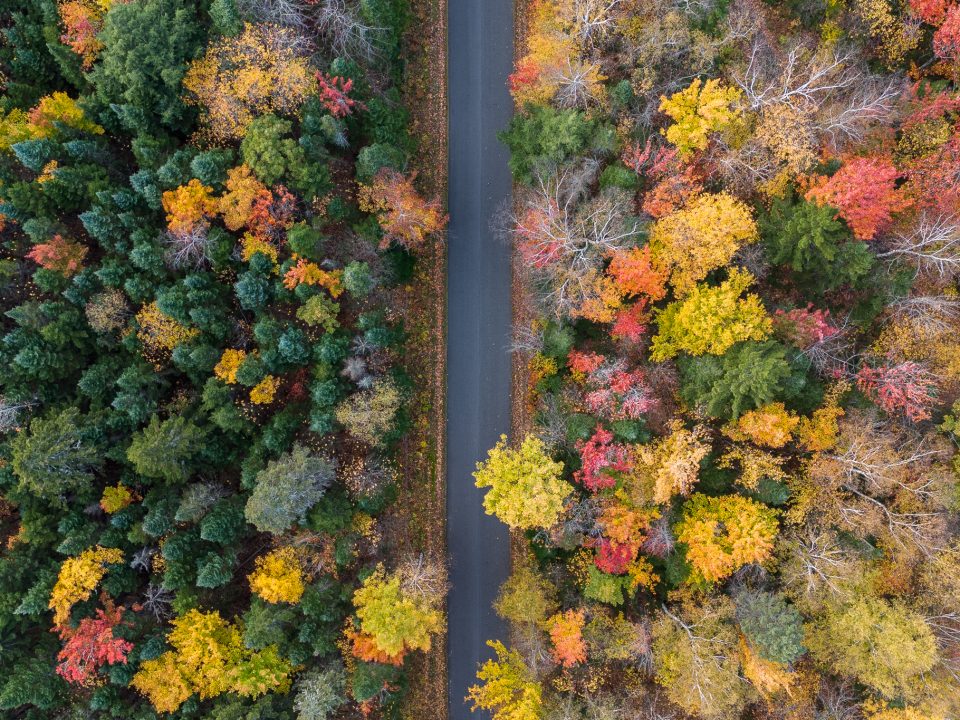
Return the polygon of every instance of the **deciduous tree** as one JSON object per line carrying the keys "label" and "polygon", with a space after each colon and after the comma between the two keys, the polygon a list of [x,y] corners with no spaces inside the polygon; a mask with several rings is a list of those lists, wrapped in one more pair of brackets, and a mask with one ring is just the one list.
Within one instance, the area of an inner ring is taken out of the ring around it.
{"label": "deciduous tree", "polygon": [[711,271],[728,264],[739,249],[759,239],[758,229],[748,205],[724,192],[701,194],[691,199],[680,209],[656,221],[650,229],[650,246],[654,264],[661,271],[669,272],[671,284],[680,296],[688,292]]}
{"label": "deciduous tree", "polygon": [[478,672],[477,677],[484,684],[471,686],[467,699],[473,703],[474,709],[491,710],[494,720],[543,720],[543,693],[542,688],[518,652],[507,649],[500,641],[488,641],[488,645],[493,648],[497,655],[497,660],[487,660]]}
{"label": "deciduous tree", "polygon": [[293,547],[286,546],[257,558],[255,570],[248,577],[251,591],[268,602],[273,603],[298,603],[304,591],[304,575],[300,561]]}
{"label": "deciduous tree", "polygon": [[901,175],[889,159],[881,156],[849,158],[838,171],[828,178],[821,176],[815,178],[805,195],[806,199],[822,205],[828,205],[837,209],[839,215],[847,222],[856,238],[862,240],[871,240],[881,231],[888,227],[896,213],[901,212],[909,206],[909,201],[897,190],[896,181]]}
{"label": "deciduous tree", "polygon": [[757,295],[750,293],[744,298],[739,297],[753,282],[753,277],[745,271],[732,270],[727,280],[715,287],[699,283],[682,299],[669,305],[657,315],[658,331],[651,344],[651,359],[661,362],[683,351],[695,356],[706,354],[722,355],[735,344],[749,340],[760,341],[768,337],[772,329],[772,322]]}
{"label": "deciduous tree", "polygon": [[411,651],[429,650],[432,643],[432,636],[441,631],[443,626],[443,615],[437,608],[442,597],[431,592],[405,587],[399,574],[387,575],[382,566],[366,579],[354,594],[354,604],[361,634],[371,642],[377,651],[391,658],[400,657]]}
{"label": "deciduous tree", "polygon": [[431,236],[443,230],[448,219],[442,212],[439,199],[424,200],[414,187],[416,172],[406,176],[388,167],[379,171],[370,185],[360,186],[359,202],[361,209],[375,215],[384,233],[380,249],[385,249],[394,243],[411,250],[418,248]]}
{"label": "deciduous tree", "polygon": [[724,579],[744,564],[762,562],[770,557],[778,528],[775,511],[758,502],[736,495],[713,497],[695,493],[684,505],[682,520],[676,525],[677,539],[687,545],[687,558],[693,569],[693,578],[698,581],[714,582]]}
{"label": "deciduous tree", "polygon": [[810,651],[816,659],[842,674],[849,674],[888,699],[916,697],[924,674],[929,672],[937,661],[937,649],[932,633],[921,617],[907,609],[901,602],[860,595],[848,603],[830,607],[808,628],[807,641]]}
{"label": "deciduous tree", "polygon": [[192,102],[203,106],[205,128],[212,138],[220,140],[241,139],[254,118],[269,113],[294,115],[309,95],[315,91],[315,78],[308,65],[309,42],[293,29],[267,24],[247,25],[238,36],[221,38],[210,45],[204,56],[192,63],[183,80],[183,86]]}
{"label": "deciduous tree", "polygon": [[506,446],[506,436],[502,436],[496,446],[489,451],[487,461],[478,464],[474,475],[477,488],[490,488],[484,498],[484,506],[487,514],[493,514],[512,528],[526,528],[549,527],[557,521],[562,510],[564,502],[574,488],[560,478],[564,465],[550,458],[542,441],[532,436],[526,437],[517,451]]}
{"label": "deciduous tree", "polygon": [[75,557],[69,558],[62,564],[56,582],[51,593],[48,607],[54,611],[53,625],[62,626],[69,620],[70,610],[77,602],[88,599],[107,571],[107,565],[123,563],[124,553],[119,549],[96,546],[85,550]]}
{"label": "deciduous tree", "polygon": [[737,88],[725,86],[720,79],[708,79],[705,83],[696,77],[688,87],[674,94],[670,98],[662,97],[659,110],[665,113],[675,122],[665,131],[666,137],[678,150],[682,156],[688,156],[707,147],[711,134],[730,131],[740,118],[735,106],[742,96]]}
{"label": "deciduous tree", "polygon": [[105,593],[102,597],[103,608],[96,611],[96,618],[84,618],[74,627],[63,625],[56,628],[65,645],[58,654],[57,673],[71,684],[88,685],[96,681],[98,670],[105,665],[126,664],[128,654],[134,647],[133,643],[114,635],[114,629],[121,624],[124,607],[114,605]]}

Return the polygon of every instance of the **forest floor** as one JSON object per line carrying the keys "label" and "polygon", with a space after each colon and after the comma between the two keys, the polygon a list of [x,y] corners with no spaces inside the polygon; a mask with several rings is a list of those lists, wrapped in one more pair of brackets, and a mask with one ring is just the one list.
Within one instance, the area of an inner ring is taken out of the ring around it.
{"label": "forest floor", "polygon": [[[400,491],[385,539],[395,552],[421,554],[446,568],[445,483],[445,337],[446,249],[445,238],[439,236],[418,259],[415,274],[398,299],[408,337],[401,362],[412,381],[414,395],[410,404],[412,425],[400,454]],[[443,0],[412,0],[412,16],[405,42],[406,70],[403,88],[404,102],[411,114],[411,128],[419,146],[411,164],[427,196],[447,197],[446,4]],[[402,715],[406,720],[447,720],[446,690],[447,678],[445,637],[436,637],[431,652],[412,656],[409,677],[410,691],[403,704]]]}

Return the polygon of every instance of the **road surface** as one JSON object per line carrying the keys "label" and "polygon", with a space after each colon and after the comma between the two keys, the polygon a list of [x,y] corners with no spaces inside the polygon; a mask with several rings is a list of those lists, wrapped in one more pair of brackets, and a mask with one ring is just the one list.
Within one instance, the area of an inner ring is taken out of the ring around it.
{"label": "road surface", "polygon": [[472,471],[501,434],[509,433],[511,364],[508,351],[511,329],[510,248],[491,232],[491,220],[509,202],[511,187],[507,149],[498,142],[495,134],[509,123],[513,108],[506,84],[513,58],[513,0],[448,0],[449,171],[447,393],[447,505],[448,549],[451,560],[448,652],[450,720],[485,720],[490,715],[471,712],[464,700],[479,663],[491,656],[486,640],[506,637],[505,628],[490,606],[509,570],[509,535],[505,526],[482,510],[482,493],[473,486]]}

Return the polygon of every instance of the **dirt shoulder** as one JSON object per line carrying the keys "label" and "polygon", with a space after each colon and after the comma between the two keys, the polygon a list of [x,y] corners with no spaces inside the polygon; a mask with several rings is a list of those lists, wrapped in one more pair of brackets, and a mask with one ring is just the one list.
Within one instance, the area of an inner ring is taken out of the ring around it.
{"label": "dirt shoulder", "polygon": [[[421,553],[446,567],[445,377],[446,239],[440,236],[418,260],[415,276],[405,290],[403,313],[408,339],[402,363],[413,382],[414,395],[410,405],[413,424],[401,454],[402,485],[397,505],[395,542],[399,551]],[[404,102],[411,115],[411,128],[419,148],[412,162],[422,192],[446,198],[447,185],[446,3],[442,0],[410,0],[412,18],[405,42],[406,71],[403,89]],[[410,690],[401,714],[410,720],[447,720],[446,638],[440,636],[429,653],[411,659],[409,677]]]}
{"label": "dirt shoulder", "polygon": [[[519,443],[532,428],[533,419],[529,401],[529,389],[530,382],[527,358],[524,353],[514,353],[512,357],[512,386],[511,390],[512,406],[511,430],[514,443]],[[512,309],[514,330],[529,327],[535,316],[526,269],[518,255],[514,252],[512,266]],[[514,59],[518,59],[527,54],[529,19],[531,0],[515,0],[515,18]],[[514,561],[522,554],[528,552],[529,545],[523,534],[515,532],[512,534],[511,549]],[[522,189],[514,183],[514,211],[518,211],[519,203],[518,193]]]}

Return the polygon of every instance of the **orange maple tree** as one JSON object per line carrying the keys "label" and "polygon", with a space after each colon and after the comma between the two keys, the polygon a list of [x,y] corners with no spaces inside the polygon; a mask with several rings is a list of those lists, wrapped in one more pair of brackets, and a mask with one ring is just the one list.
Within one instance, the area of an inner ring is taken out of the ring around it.
{"label": "orange maple tree", "polygon": [[26,256],[45,269],[56,271],[68,277],[72,276],[82,269],[82,263],[88,252],[88,248],[78,243],[65,238],[59,234],[55,234],[48,242],[35,245]]}
{"label": "orange maple tree", "polygon": [[849,158],[835,174],[828,178],[821,176],[813,179],[805,198],[820,205],[829,205],[837,209],[839,216],[845,220],[859,240],[870,240],[889,225],[895,213],[902,211],[909,207],[910,201],[895,187],[900,173],[889,158],[881,156]]}
{"label": "orange maple tree", "polygon": [[553,647],[551,653],[554,659],[563,667],[571,667],[587,660],[586,645],[583,636],[583,630],[585,622],[585,615],[583,609],[577,610],[570,609],[562,613],[558,613],[548,620],[549,632]]}
{"label": "orange maple tree", "polygon": [[359,202],[361,209],[375,215],[384,233],[380,246],[384,250],[394,242],[408,249],[413,249],[421,245],[432,234],[443,230],[449,218],[443,213],[439,199],[425,200],[414,188],[415,173],[406,176],[395,170],[384,168],[378,172],[371,184],[360,186]]}
{"label": "orange maple tree", "polygon": [[57,673],[68,682],[80,685],[88,685],[94,683],[98,669],[105,665],[126,664],[128,654],[134,647],[132,643],[114,635],[114,629],[120,625],[124,610],[124,606],[115,606],[107,594],[102,595],[103,608],[96,611],[96,618],[83,618],[75,628],[67,625],[61,625],[55,628],[65,644],[58,654]]}

